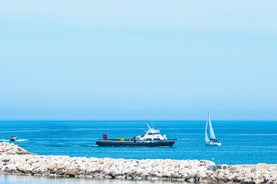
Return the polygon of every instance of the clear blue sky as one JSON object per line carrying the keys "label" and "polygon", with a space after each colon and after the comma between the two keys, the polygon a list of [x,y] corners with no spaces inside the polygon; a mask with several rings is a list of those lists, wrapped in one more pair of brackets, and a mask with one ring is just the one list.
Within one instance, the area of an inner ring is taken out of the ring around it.
{"label": "clear blue sky", "polygon": [[16,0],[0,2],[0,120],[25,119],[140,119],[144,120],[171,119],[206,119],[208,110],[214,119],[254,119],[277,120],[277,2],[273,0],[266,1],[246,0],[209,1],[119,0],[103,0],[99,1],[83,0],[74,1],[70,0],[24,1]]}

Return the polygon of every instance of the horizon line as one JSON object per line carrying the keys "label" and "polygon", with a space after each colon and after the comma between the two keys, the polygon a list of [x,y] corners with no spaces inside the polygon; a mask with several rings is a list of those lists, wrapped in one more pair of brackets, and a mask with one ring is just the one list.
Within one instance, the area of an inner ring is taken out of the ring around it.
{"label": "horizon line", "polygon": [[[206,122],[206,119],[154,119],[150,120],[140,119],[0,119],[0,121],[147,121],[145,122],[150,121],[150,122],[153,121],[201,121],[205,120]],[[277,121],[277,119],[214,119],[211,121]]]}

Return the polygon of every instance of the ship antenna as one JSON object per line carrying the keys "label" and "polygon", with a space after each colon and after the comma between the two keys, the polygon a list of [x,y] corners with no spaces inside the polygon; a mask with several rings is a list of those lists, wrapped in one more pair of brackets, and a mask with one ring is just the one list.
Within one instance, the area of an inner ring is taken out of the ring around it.
{"label": "ship antenna", "polygon": [[146,122],[147,127],[150,129],[152,129],[150,125]]}

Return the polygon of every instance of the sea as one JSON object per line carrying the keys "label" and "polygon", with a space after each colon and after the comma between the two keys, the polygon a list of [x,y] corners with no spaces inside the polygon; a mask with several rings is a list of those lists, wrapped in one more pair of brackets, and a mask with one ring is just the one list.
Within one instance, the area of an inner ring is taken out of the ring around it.
{"label": "sea", "polygon": [[[137,135],[144,134],[147,130],[146,121],[107,121],[97,121],[0,121],[0,141],[4,141],[9,142],[11,135],[16,135],[18,139],[15,143],[28,151],[38,155],[65,155],[75,157],[113,158],[136,159],[149,159],[204,160],[209,160],[213,161],[217,164],[227,164],[231,165],[238,164],[255,164],[260,163],[277,164],[277,121],[213,121],[213,126],[216,136],[222,143],[222,147],[205,145],[204,136],[206,120],[180,121],[147,121],[153,127],[160,130],[162,134],[166,134],[168,138],[176,138],[177,140],[173,147],[158,147],[154,148],[140,147],[98,147],[95,142],[102,137],[103,134],[107,134],[109,138],[131,138]],[[119,181],[103,180],[99,181],[95,180],[52,179],[48,178],[20,176],[0,175],[0,183],[5,183],[9,184],[16,183],[37,183],[41,184],[46,183],[59,183],[63,184],[68,183],[101,183],[106,184],[110,183],[135,184],[146,184],[154,182],[140,181]]]}

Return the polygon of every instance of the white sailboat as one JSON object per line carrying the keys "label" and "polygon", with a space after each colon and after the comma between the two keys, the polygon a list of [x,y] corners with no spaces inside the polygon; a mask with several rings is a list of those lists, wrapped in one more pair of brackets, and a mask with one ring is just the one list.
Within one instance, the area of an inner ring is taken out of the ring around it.
{"label": "white sailboat", "polygon": [[206,123],[205,132],[205,141],[207,145],[210,145],[221,146],[221,142],[218,140],[217,139],[214,132],[212,125],[211,119],[210,118],[210,114],[208,114],[208,119]]}

